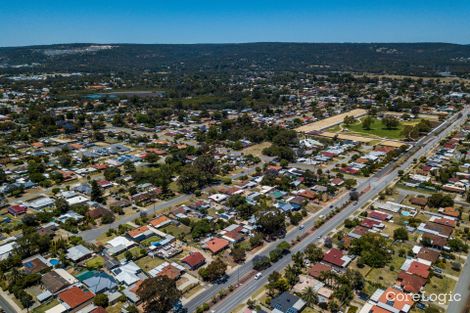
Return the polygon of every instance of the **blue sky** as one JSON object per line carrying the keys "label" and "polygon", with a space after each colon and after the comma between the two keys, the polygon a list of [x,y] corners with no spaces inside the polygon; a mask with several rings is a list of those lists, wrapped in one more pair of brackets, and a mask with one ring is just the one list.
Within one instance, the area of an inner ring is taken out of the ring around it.
{"label": "blue sky", "polygon": [[117,0],[0,0],[0,46],[82,42],[107,43],[219,43],[273,41],[312,42],[446,42],[470,44],[470,1],[448,0],[373,0],[287,0],[185,0],[131,0],[127,1]]}

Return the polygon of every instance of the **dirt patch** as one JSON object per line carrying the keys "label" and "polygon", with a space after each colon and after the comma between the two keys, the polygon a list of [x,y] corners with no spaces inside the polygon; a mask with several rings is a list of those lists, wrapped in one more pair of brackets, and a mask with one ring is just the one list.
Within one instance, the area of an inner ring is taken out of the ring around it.
{"label": "dirt patch", "polygon": [[333,126],[339,124],[343,122],[346,116],[352,116],[356,118],[363,116],[367,114],[367,110],[363,109],[355,109],[350,111],[330,117],[310,124],[304,125],[295,129],[296,131],[306,133],[314,131],[320,131]]}

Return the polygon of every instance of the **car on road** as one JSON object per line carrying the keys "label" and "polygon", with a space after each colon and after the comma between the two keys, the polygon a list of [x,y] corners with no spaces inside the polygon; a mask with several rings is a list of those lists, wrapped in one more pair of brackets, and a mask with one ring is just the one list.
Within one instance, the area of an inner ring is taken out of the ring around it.
{"label": "car on road", "polygon": [[260,272],[259,272],[255,275],[254,279],[257,280],[261,278],[262,277],[262,273]]}
{"label": "car on road", "polygon": [[302,224],[299,226],[299,230],[305,229],[303,228],[306,227]]}

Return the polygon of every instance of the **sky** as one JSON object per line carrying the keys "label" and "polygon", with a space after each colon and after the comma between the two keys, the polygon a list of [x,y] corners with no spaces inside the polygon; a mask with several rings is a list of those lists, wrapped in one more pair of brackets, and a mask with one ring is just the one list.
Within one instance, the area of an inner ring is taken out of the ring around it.
{"label": "sky", "polygon": [[0,0],[0,46],[14,46],[63,43],[203,43],[277,42],[444,42],[470,44],[470,0],[313,0],[126,0]]}

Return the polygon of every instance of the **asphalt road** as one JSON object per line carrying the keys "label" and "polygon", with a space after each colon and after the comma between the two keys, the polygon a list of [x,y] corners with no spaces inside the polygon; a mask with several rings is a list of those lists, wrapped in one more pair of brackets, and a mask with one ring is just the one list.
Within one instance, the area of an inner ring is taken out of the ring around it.
{"label": "asphalt road", "polygon": [[0,290],[0,308],[4,310],[7,313],[18,313],[13,306],[8,303],[8,301],[4,299],[4,295],[6,298],[7,296],[4,292]]}
{"label": "asphalt road", "polygon": [[[362,183],[356,188],[360,192],[371,186],[360,198],[357,203],[349,205],[291,249],[292,254],[302,250],[308,245],[317,241],[341,224],[347,218],[358,209],[365,205],[368,201],[373,199],[381,191],[387,187],[394,179],[398,177],[398,171],[407,169],[412,163],[414,158],[418,159],[429,151],[454,129],[455,129],[465,121],[470,109],[466,106],[460,119],[456,114],[427,135],[419,140],[400,160],[404,160],[402,164],[397,166],[396,163],[391,163]],[[217,304],[211,309],[219,313],[231,312],[235,307],[249,298],[255,291],[263,286],[267,281],[267,277],[274,271],[280,271],[290,263],[291,259],[291,253],[274,264],[268,269],[263,272],[263,276],[256,281],[253,277],[247,280],[244,284]],[[210,301],[222,288],[237,284],[239,277],[243,277],[252,271],[252,265],[250,261],[238,267],[231,275],[225,283],[211,286],[207,290],[190,300],[185,306],[189,312],[194,312],[198,306]],[[284,240],[291,241],[309,231],[314,224],[316,219],[311,217],[305,224],[305,228],[301,230],[297,228],[287,234]],[[315,217],[321,214],[326,215],[336,207],[339,207],[349,200],[349,194],[344,194],[333,203],[332,207],[328,206],[317,213]],[[263,254],[266,255],[276,247],[276,242],[270,244]]]}
{"label": "asphalt road", "polygon": [[[124,216],[112,223],[88,230],[79,233],[83,240],[90,242],[93,241],[102,234],[106,232],[110,229],[117,229],[119,226],[135,220],[140,216],[141,212],[146,212],[149,216],[160,210],[162,210],[179,204],[188,201],[193,195],[183,194],[181,195],[166,201],[150,206],[145,209],[130,215]],[[256,166],[248,168],[242,172],[231,176],[232,179],[237,179],[243,176],[253,174],[256,170]],[[268,161],[272,158],[262,158],[263,161]],[[214,186],[210,186],[205,189],[206,191]]]}

